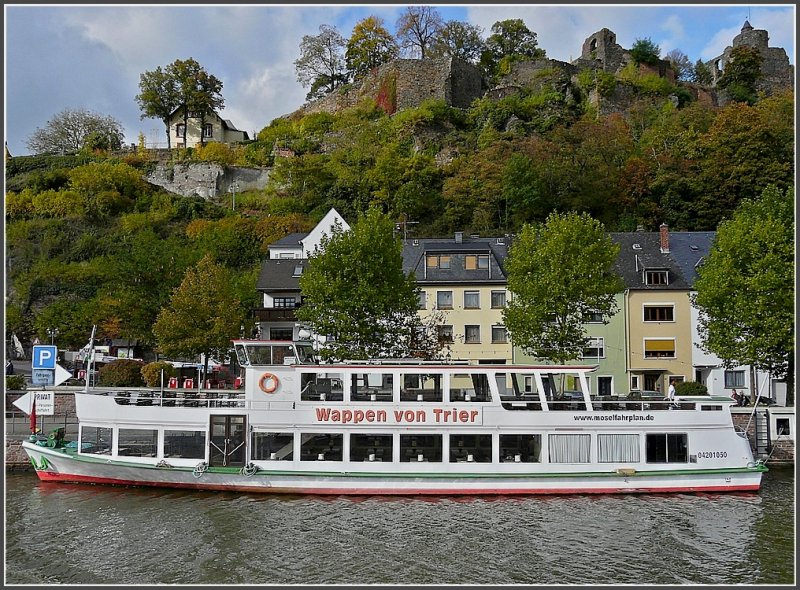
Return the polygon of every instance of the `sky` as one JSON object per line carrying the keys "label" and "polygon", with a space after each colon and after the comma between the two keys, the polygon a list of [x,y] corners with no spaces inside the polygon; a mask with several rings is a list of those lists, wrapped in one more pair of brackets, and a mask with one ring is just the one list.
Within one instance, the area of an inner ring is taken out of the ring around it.
{"label": "sky", "polygon": [[[303,35],[318,35],[320,25],[333,25],[347,39],[356,23],[370,15],[382,18],[385,26],[394,35],[397,18],[409,4],[223,5],[4,5],[5,75],[5,139],[12,155],[27,155],[26,141],[34,131],[63,109],[84,109],[116,118],[124,125],[126,143],[137,143],[141,132],[149,145],[166,140],[162,121],[142,118],[136,102],[140,74],[182,59],[193,58],[223,82],[224,108],[220,114],[252,137],[274,119],[302,107],[308,90],[297,83],[294,65]],[[578,5],[514,4],[434,5],[445,20],[458,20],[482,27],[486,38],[495,22],[521,18],[550,58],[568,62],[579,57],[583,40],[604,27],[613,30],[621,47],[630,48],[637,39],[649,38],[661,48],[662,56],[673,49],[681,49],[692,61],[712,59],[723,52],[748,18],[754,28],[768,30],[771,47],[783,47],[795,65],[795,8],[793,4],[637,5],[586,4]]]}

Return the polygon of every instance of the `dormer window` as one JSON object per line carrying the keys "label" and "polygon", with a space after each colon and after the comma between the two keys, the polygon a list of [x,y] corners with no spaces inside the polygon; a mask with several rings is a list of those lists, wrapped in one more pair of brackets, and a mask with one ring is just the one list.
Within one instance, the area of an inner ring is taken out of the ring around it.
{"label": "dormer window", "polygon": [[428,268],[450,269],[451,259],[451,255],[426,255],[426,264]]}
{"label": "dormer window", "polygon": [[649,286],[668,285],[668,270],[645,270],[645,284]]}
{"label": "dormer window", "polygon": [[489,258],[488,254],[481,254],[477,255],[465,255],[465,270],[485,269],[489,269]]}
{"label": "dormer window", "polygon": [[303,266],[299,265],[298,265],[294,267],[292,276],[294,277],[298,277],[302,275],[304,268]]}

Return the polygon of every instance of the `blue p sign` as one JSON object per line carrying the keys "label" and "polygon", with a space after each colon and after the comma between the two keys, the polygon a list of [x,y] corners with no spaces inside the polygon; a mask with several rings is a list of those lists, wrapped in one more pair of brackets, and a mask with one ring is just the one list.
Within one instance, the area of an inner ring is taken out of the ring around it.
{"label": "blue p sign", "polygon": [[37,345],[33,347],[32,366],[31,364],[32,369],[55,369],[57,360],[57,347],[49,345]]}

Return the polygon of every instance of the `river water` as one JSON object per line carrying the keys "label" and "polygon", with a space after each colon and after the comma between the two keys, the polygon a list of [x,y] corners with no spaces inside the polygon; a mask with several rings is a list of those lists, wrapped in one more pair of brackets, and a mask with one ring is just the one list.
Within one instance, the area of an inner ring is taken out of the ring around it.
{"label": "river water", "polygon": [[275,496],[43,483],[32,473],[6,473],[6,583],[21,584],[683,584],[793,584],[795,579],[794,538],[794,469],[773,469],[766,474],[760,493],[528,497],[411,498]]}

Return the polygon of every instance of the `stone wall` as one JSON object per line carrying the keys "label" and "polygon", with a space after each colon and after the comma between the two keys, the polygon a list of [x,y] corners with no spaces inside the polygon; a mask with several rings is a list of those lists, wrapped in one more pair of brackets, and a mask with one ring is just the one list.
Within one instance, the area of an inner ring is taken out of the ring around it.
{"label": "stone wall", "polygon": [[167,163],[159,163],[154,170],[147,177],[147,181],[168,191],[185,196],[199,196],[209,200],[223,196],[227,196],[233,183],[237,183],[236,193],[248,190],[261,190],[265,188],[269,178],[270,170],[265,168],[224,167],[215,163],[200,163],[176,164],[171,166]]}

